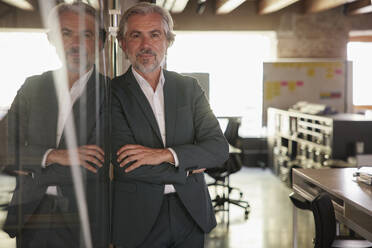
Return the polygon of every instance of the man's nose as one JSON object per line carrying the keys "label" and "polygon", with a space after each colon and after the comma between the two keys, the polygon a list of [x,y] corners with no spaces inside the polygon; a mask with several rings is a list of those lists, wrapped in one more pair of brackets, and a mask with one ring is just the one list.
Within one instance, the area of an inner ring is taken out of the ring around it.
{"label": "man's nose", "polygon": [[72,35],[70,39],[70,43],[74,45],[80,45],[81,37],[82,39],[81,35],[77,34],[73,34],[75,35]]}
{"label": "man's nose", "polygon": [[143,36],[141,46],[142,44],[142,47],[146,48],[150,46],[152,43],[151,38],[147,36]]}

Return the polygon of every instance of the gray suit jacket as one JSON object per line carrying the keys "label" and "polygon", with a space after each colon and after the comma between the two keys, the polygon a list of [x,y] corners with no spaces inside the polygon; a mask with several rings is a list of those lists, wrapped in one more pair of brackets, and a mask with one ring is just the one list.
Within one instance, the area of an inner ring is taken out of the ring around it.
{"label": "gray suit jacket", "polygon": [[195,221],[205,233],[215,227],[216,222],[210,198],[203,174],[192,174],[187,177],[187,172],[194,169],[220,167],[228,157],[228,145],[219,126],[218,122],[211,110],[204,93],[195,79],[183,76],[174,72],[164,71],[165,82],[164,87],[165,120],[166,132],[166,146],[175,150],[179,160],[179,167],[166,163],[155,166],[146,165],[127,173],[123,172],[125,168],[119,168],[115,154],[118,149],[126,144],[136,144],[159,149],[164,147],[156,120],[150,105],[135,79],[130,68],[125,74],[114,79],[112,83],[112,146],[114,170],[113,217],[113,228],[112,233],[113,243],[123,245],[127,247],[135,247],[143,241],[155,222],[161,206],[165,184],[173,184],[182,202]]}
{"label": "gray suit jacket", "polygon": [[[59,185],[64,196],[68,198],[68,208],[65,213],[78,213],[76,201],[73,187],[70,167],[53,164],[45,168],[41,167],[42,158],[48,148],[56,148],[56,136],[58,112],[57,97],[53,77],[53,72],[49,71],[41,75],[28,78],[19,91],[7,115],[1,122],[7,122],[8,146],[6,165],[6,171],[19,170],[31,172],[34,176],[17,176],[17,184],[9,207],[4,229],[12,237],[16,236],[34,213],[45,194],[47,187],[53,185]],[[104,102],[108,80],[94,70],[81,97],[75,103],[70,117],[73,116],[76,130],[76,145],[95,144],[106,150],[105,135],[108,136],[105,126],[105,113],[109,109],[104,107]],[[109,212],[108,207],[108,168],[107,164],[96,174],[84,169],[81,170],[85,178],[86,192],[93,236],[98,247],[106,245],[108,241]],[[58,149],[67,149],[66,142],[63,134]],[[109,161],[109,154],[107,153],[105,162]]]}

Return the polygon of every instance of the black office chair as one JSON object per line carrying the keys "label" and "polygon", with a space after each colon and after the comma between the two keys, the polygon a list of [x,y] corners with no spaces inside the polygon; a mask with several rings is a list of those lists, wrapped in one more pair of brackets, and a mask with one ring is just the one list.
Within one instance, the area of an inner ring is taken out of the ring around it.
{"label": "black office chair", "polygon": [[[244,216],[247,220],[250,209],[250,204],[246,201],[242,200],[243,196],[243,192],[238,188],[230,186],[230,175],[238,171],[242,168],[242,163],[240,155],[240,152],[230,152],[229,158],[222,167],[213,168],[206,170],[206,173],[216,181],[207,185],[210,187],[215,187],[216,194],[212,202],[216,213],[222,211],[227,212],[228,218],[227,223],[229,223],[229,219],[230,203],[244,209]],[[236,150],[238,150],[239,137],[238,132],[240,125],[240,118],[229,118],[227,126],[224,134],[227,140],[231,146],[235,147]],[[235,191],[239,194],[239,199],[233,199],[229,196]],[[222,193],[217,193],[217,187],[222,188]]]}
{"label": "black office chair", "polygon": [[291,193],[289,197],[294,205],[299,208],[305,210],[311,210],[313,214],[314,218],[315,226],[315,237],[313,241],[315,248],[367,248],[372,247],[372,243],[366,240],[354,239],[350,237],[336,236],[336,223],[335,214],[331,198],[327,193],[323,192],[317,196],[310,202],[306,200],[297,194]]}

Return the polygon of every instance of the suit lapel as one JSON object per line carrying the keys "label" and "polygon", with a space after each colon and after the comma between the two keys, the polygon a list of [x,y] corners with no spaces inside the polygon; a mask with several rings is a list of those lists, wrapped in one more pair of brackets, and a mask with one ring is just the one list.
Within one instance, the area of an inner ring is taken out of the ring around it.
{"label": "suit lapel", "polygon": [[[44,81],[49,82],[46,88],[45,89],[45,94],[42,99],[45,99],[45,103],[40,105],[44,105],[45,109],[46,109],[45,116],[46,118],[44,123],[47,124],[43,127],[45,127],[45,133],[52,134],[57,134],[58,109],[57,93],[56,91],[55,82],[53,78],[53,74],[52,72],[47,76],[51,78],[49,78]],[[50,139],[48,143],[51,144],[56,144],[56,135],[47,135],[48,139]],[[44,104],[47,103],[49,104]]]}
{"label": "suit lapel", "polygon": [[[96,76],[96,72],[94,69],[89,79],[82,94],[76,101],[73,106],[72,111],[75,127],[75,132],[77,141],[77,145],[79,146],[88,142],[88,138],[89,133],[96,124]],[[65,132],[66,130],[64,129],[59,146],[66,147]],[[70,114],[68,118],[71,118],[71,112]]]}
{"label": "suit lapel", "polygon": [[140,108],[145,116],[160,142],[164,146],[161,136],[159,128],[155,117],[149,102],[148,101],[142,90],[138,84],[132,72],[131,67],[128,71],[127,76],[127,84],[129,89],[136,100],[137,101]]}
{"label": "suit lapel", "polygon": [[172,82],[168,75],[166,71],[164,70],[165,83],[164,86],[164,104],[165,118],[166,138],[166,142],[167,146],[172,146],[174,141],[175,132],[176,126],[175,128],[176,123],[177,111],[176,84]]}

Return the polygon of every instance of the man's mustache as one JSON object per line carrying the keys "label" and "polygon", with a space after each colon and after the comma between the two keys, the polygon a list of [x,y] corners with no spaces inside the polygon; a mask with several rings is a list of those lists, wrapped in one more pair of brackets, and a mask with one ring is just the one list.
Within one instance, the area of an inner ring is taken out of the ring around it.
{"label": "man's mustache", "polygon": [[87,52],[83,50],[85,49],[81,49],[76,47],[73,47],[69,48],[66,52],[67,55],[76,54],[81,54],[79,55],[84,56],[86,53]]}
{"label": "man's mustache", "polygon": [[139,51],[136,55],[136,57],[143,55],[150,55],[157,56],[157,54],[150,49],[143,49]]}

